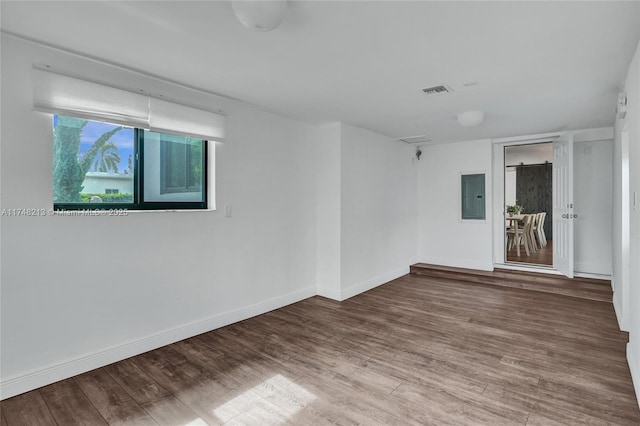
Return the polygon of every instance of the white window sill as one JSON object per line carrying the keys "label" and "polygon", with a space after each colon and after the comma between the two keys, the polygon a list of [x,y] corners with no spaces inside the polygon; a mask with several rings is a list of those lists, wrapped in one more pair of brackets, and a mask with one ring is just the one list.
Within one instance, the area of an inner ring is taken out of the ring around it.
{"label": "white window sill", "polygon": [[125,217],[130,214],[151,213],[199,213],[216,212],[216,209],[172,209],[150,210],[133,210],[119,209],[107,210],[109,209],[101,210],[89,209],[57,210],[49,209],[47,213],[48,216],[57,216],[61,217],[76,216],[102,216],[121,217]]}
{"label": "white window sill", "polygon": [[199,212],[214,212],[218,210],[214,209],[164,209],[160,210],[126,210],[126,212],[135,213],[178,213]]}

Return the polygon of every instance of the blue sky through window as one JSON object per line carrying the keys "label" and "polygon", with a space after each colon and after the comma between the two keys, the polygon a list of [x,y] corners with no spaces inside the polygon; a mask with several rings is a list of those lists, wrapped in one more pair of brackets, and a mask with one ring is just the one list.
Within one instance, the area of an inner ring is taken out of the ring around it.
{"label": "blue sky through window", "polygon": [[[118,173],[124,173],[128,168],[128,159],[130,155],[133,156],[134,140],[134,128],[125,127],[112,136],[109,140],[118,148],[116,153],[120,156],[121,160],[118,164]],[[79,154],[80,156],[89,149],[100,136],[118,126],[116,125],[102,122],[88,121],[87,125],[83,129],[81,134],[80,149]],[[57,124],[57,115],[54,115],[53,124],[54,128]]]}

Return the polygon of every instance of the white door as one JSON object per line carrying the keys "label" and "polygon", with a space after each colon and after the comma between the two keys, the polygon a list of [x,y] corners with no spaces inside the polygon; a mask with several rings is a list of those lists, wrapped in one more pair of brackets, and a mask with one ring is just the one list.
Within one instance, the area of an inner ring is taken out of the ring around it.
{"label": "white door", "polygon": [[608,140],[581,142],[574,141],[574,237],[574,272],[603,275],[610,275],[612,271],[612,235],[611,228],[613,221],[613,140]]}
{"label": "white door", "polygon": [[573,133],[567,132],[553,142],[553,251],[553,268],[570,278],[573,278],[574,269],[573,244]]}

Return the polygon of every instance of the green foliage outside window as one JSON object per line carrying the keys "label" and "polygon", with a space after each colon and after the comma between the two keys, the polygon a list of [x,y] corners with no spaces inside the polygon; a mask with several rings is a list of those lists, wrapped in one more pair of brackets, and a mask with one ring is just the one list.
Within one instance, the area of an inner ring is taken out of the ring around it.
{"label": "green foliage outside window", "polygon": [[53,186],[54,196],[54,202],[81,202],[81,193],[83,189],[83,182],[87,173],[93,164],[100,163],[97,167],[106,167],[114,161],[113,155],[108,153],[115,147],[108,140],[124,127],[119,126],[99,136],[88,150],[80,155],[81,133],[89,121],[72,117],[58,116],[53,138],[54,152]]}
{"label": "green foliage outside window", "polygon": [[92,197],[99,197],[103,202],[108,203],[129,203],[133,202],[133,194],[127,193],[106,194],[102,193],[97,194],[87,193],[80,193],[80,201],[83,203],[88,203],[92,202]]}

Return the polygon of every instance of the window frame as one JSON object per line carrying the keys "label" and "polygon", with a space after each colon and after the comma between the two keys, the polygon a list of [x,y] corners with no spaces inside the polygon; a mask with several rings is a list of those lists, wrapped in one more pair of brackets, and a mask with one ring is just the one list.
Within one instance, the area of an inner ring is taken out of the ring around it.
{"label": "window frame", "polygon": [[[133,203],[67,203],[53,202],[53,210],[58,211],[81,210],[117,210],[140,211],[185,210],[209,210],[209,167],[210,163],[209,158],[209,141],[201,138],[202,144],[202,185],[201,189],[202,197],[202,201],[144,201],[144,130],[136,127],[132,127],[134,134],[133,138],[134,146],[133,159],[134,157],[133,188]],[[102,122],[98,120],[89,120],[87,121]]]}

